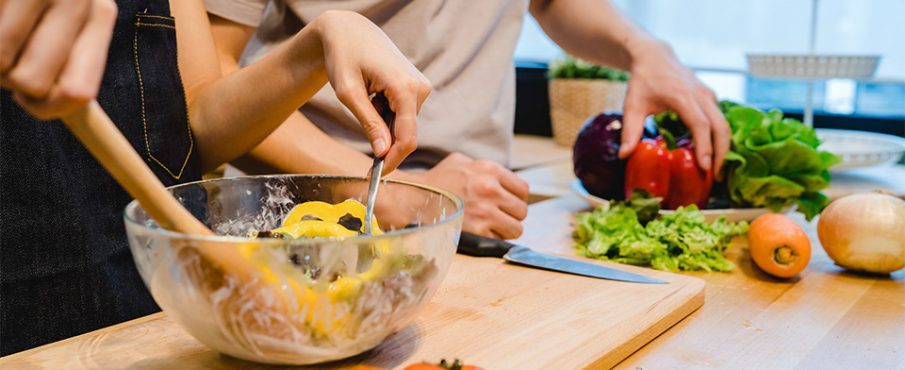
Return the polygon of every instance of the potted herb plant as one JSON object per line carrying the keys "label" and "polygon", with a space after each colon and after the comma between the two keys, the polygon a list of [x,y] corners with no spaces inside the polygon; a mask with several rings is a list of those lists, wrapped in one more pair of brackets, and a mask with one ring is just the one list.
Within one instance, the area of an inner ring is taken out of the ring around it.
{"label": "potted herb plant", "polygon": [[628,73],[624,71],[592,64],[567,55],[562,58],[551,61],[548,72],[550,108],[554,142],[564,146],[572,146],[583,123],[590,117],[605,111],[617,111],[621,112],[627,88]]}

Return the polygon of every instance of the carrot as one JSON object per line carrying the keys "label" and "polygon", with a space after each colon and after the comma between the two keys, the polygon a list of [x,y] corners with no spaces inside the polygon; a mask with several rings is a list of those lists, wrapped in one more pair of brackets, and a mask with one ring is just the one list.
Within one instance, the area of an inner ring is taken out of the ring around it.
{"label": "carrot", "polygon": [[770,275],[781,278],[790,278],[795,276],[805,269],[809,261],[811,253],[811,247],[809,238],[802,228],[789,217],[778,214],[765,214],[754,220],[748,229],[748,242],[752,259],[759,268]]}
{"label": "carrot", "polygon": [[424,363],[418,363],[416,364],[409,365],[404,369],[407,370],[440,370],[444,369],[439,366],[434,364]]}
{"label": "carrot", "polygon": [[[482,370],[484,369],[471,365],[464,365],[458,359],[451,363],[447,362],[444,358],[439,364],[433,364],[425,362],[412,364],[405,367],[405,370]],[[351,369],[354,370],[385,370],[381,368],[364,365],[357,365]]]}

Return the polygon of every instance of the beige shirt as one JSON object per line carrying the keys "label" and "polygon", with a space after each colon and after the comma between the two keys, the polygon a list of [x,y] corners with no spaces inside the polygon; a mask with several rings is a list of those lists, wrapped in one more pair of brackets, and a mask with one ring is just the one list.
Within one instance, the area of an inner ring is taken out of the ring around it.
{"label": "beige shirt", "polygon": [[[514,76],[513,53],[527,5],[527,0],[205,0],[209,12],[232,21],[259,28],[242,58],[243,66],[259,59],[322,12],[333,9],[350,10],[362,14],[381,27],[407,57],[432,83],[433,91],[420,112],[418,129],[419,149],[406,161],[409,166],[433,165],[451,152],[461,152],[474,158],[489,159],[508,166],[514,118]],[[338,101],[332,88],[326,86],[301,109],[306,116],[329,135],[363,152],[370,153],[368,143],[352,113]]]}

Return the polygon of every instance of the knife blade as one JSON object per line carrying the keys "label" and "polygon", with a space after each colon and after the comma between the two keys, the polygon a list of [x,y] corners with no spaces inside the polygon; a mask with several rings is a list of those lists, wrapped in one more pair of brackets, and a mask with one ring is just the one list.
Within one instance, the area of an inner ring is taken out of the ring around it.
{"label": "knife blade", "polygon": [[481,236],[466,232],[462,232],[456,253],[479,257],[497,257],[513,263],[530,267],[555,271],[596,278],[626,282],[656,284],[664,284],[669,282],[578,260],[538,252],[524,246],[517,245],[501,240]]}

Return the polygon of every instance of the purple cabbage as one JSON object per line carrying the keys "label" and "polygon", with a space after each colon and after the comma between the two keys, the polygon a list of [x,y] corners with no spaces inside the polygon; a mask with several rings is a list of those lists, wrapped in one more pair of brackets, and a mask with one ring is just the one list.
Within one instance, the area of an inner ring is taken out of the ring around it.
{"label": "purple cabbage", "polygon": [[583,126],[578,135],[573,150],[573,156],[574,172],[584,187],[591,194],[606,199],[624,199],[624,179],[626,162],[618,158],[618,153],[620,146],[622,123],[622,114],[606,112],[590,118]]}

